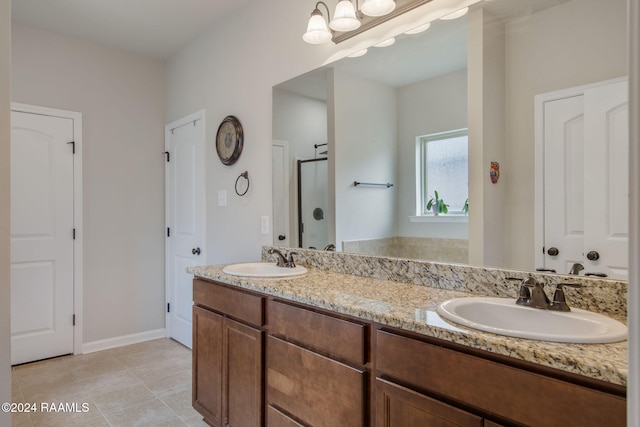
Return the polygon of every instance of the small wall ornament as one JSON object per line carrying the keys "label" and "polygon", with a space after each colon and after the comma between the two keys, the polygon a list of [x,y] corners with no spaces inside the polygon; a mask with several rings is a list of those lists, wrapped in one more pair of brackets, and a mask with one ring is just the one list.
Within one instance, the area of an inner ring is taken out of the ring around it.
{"label": "small wall ornament", "polygon": [[491,161],[490,172],[490,178],[492,183],[495,184],[498,182],[500,174],[500,166],[498,162]]}

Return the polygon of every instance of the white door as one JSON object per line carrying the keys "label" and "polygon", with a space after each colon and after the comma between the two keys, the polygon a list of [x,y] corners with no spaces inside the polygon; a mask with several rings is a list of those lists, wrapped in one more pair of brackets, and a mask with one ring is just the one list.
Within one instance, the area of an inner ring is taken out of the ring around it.
{"label": "white door", "polygon": [[597,171],[597,173],[585,173],[585,229],[590,230],[585,235],[584,249],[585,253],[585,271],[603,272],[612,278],[628,280],[629,190],[629,168],[628,83],[624,81],[594,88],[585,93],[585,171]]}
{"label": "white door", "polygon": [[586,86],[541,96],[547,99],[540,103],[542,111],[541,131],[543,135],[543,185],[544,191],[542,202],[544,206],[543,241],[544,252],[542,256],[544,268],[553,269],[560,273],[568,273],[575,262],[584,265],[583,274],[603,274],[610,278],[626,280],[628,275],[628,123],[627,82],[620,80]]}
{"label": "white door", "polygon": [[71,353],[74,349],[74,162],[73,156],[74,127],[72,119],[12,111],[11,116],[11,325],[12,365]]}
{"label": "white door", "polygon": [[272,174],[273,208],[273,245],[289,247],[291,240],[290,235],[289,212],[290,207],[289,200],[289,189],[290,175],[288,145],[287,141],[274,141],[272,147]]}
{"label": "white door", "polygon": [[544,226],[544,245],[546,254],[544,268],[555,270],[559,273],[567,273],[573,263],[582,263],[584,247],[584,151],[583,141],[584,131],[584,97],[580,95],[556,100],[546,103],[544,107]]}
{"label": "white door", "polygon": [[192,284],[193,276],[186,273],[185,269],[190,266],[203,265],[205,261],[204,249],[205,233],[204,216],[205,196],[204,173],[204,137],[205,133],[204,110],[170,124],[165,127],[166,171],[166,241],[167,323],[168,335],[191,349],[192,343],[192,311],[193,299]]}

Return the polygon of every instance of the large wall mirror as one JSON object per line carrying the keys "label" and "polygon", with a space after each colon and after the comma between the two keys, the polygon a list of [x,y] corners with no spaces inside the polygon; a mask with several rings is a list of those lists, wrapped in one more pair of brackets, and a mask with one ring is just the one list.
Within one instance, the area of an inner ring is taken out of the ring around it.
{"label": "large wall mirror", "polygon": [[[300,246],[393,257],[410,258],[525,270],[552,269],[558,273],[596,274],[626,280],[627,203],[624,188],[627,170],[628,135],[624,133],[626,116],[627,26],[626,0],[488,0],[475,3],[461,19],[435,21],[421,34],[401,34],[390,47],[370,47],[365,55],[345,58],[273,87],[274,245]],[[465,137],[463,151],[426,154],[430,143],[451,135]],[[591,238],[594,206],[606,206],[599,214],[606,243],[600,244]],[[449,213],[436,215],[425,207],[436,189],[450,208]],[[422,172],[427,161],[442,162],[439,183]],[[599,131],[609,145],[593,148],[587,140]],[[306,181],[299,184],[298,170],[322,165],[327,170],[299,174]],[[317,203],[304,189],[321,186]],[[622,94],[622,98],[612,98],[608,90]],[[306,212],[298,212],[303,197]],[[594,173],[605,168],[604,176]],[[553,155],[551,147],[561,147]]]}

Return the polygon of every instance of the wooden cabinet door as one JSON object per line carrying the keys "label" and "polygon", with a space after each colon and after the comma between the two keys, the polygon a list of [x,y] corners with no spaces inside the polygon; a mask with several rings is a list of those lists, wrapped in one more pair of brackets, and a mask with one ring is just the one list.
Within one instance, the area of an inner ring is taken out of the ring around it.
{"label": "wooden cabinet door", "polygon": [[234,427],[254,427],[263,425],[263,362],[262,352],[263,346],[263,333],[259,330],[237,322],[228,318],[224,318],[223,328],[224,334],[224,387],[223,400],[225,420],[225,426]]}
{"label": "wooden cabinet door", "polygon": [[213,426],[222,427],[222,363],[223,351],[222,335],[223,317],[213,312],[194,306],[193,311],[193,348],[192,352],[193,388],[193,405]]}
{"label": "wooden cabinet door", "polygon": [[376,399],[376,427],[413,427],[418,426],[441,427],[482,427],[484,422],[482,418],[436,400],[401,386],[376,377],[375,391]]}

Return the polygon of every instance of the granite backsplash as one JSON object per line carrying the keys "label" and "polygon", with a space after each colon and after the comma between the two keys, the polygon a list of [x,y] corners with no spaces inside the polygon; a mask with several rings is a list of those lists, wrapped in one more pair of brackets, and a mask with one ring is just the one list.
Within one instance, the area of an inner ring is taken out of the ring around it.
{"label": "granite backsplash", "polygon": [[329,251],[271,246],[263,246],[261,256],[263,261],[273,261],[274,257],[267,252],[272,247],[287,253],[291,251],[295,252],[294,259],[297,264],[321,270],[410,284],[459,291],[488,296],[516,298],[519,290],[519,281],[530,276],[545,284],[547,295],[552,296],[556,285],[560,283],[573,283],[583,285],[580,289],[565,288],[566,297],[570,306],[608,315],[626,323],[627,311],[627,282],[607,279],[513,270],[417,260],[413,259],[391,258]]}

